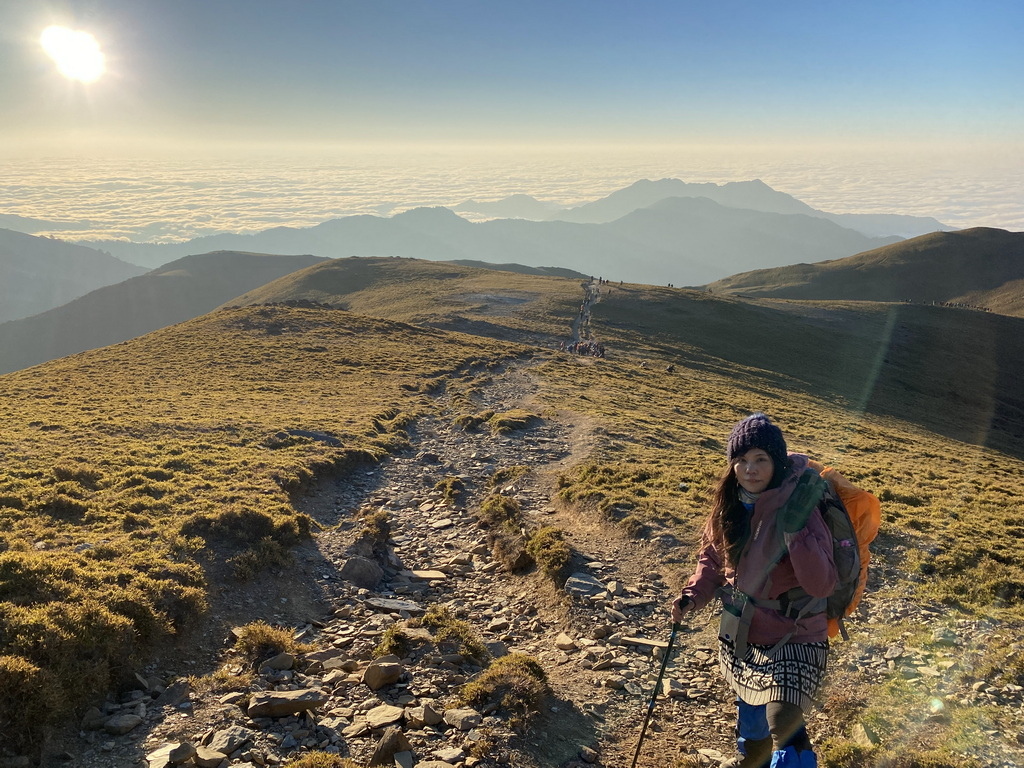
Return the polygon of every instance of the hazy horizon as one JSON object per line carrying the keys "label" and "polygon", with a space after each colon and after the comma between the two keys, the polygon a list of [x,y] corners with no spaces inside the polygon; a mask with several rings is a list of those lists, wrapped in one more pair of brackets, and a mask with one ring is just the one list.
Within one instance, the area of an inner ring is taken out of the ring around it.
{"label": "hazy horizon", "polygon": [[934,164],[929,153],[837,158],[829,152],[743,150],[700,148],[605,152],[558,151],[506,154],[445,150],[362,153],[226,155],[215,158],[145,158],[75,157],[8,161],[0,178],[0,212],[33,218],[86,224],[41,232],[69,240],[125,239],[140,242],[174,242],[222,232],[250,233],[278,226],[309,227],[333,218],[361,214],[388,216],[416,206],[455,206],[468,199],[493,200],[520,193],[569,207],[603,197],[640,179],[679,178],[684,181],[721,183],[757,179],[816,208],[831,213],[888,213],[932,217],[953,228],[985,226],[1024,231],[1024,166],[958,157]]}
{"label": "hazy horizon", "polygon": [[[897,213],[933,217],[950,226],[1024,229],[1024,48],[1019,43],[1024,6],[1004,0],[837,3],[796,1],[775,8],[745,0],[700,7],[659,0],[629,6],[592,0],[482,4],[468,0],[390,0],[369,4],[315,0],[295,6],[263,1],[51,0],[31,4],[0,0],[0,106],[0,213],[90,223],[77,237],[179,240],[203,234],[251,231],[277,225],[307,226],[352,213],[388,213],[417,205],[454,205],[470,197],[493,199],[518,192],[567,205],[590,201],[644,177],[720,183],[756,178],[821,210],[836,213]],[[44,48],[40,35],[55,25],[64,31]],[[83,39],[91,58],[75,61]]]}

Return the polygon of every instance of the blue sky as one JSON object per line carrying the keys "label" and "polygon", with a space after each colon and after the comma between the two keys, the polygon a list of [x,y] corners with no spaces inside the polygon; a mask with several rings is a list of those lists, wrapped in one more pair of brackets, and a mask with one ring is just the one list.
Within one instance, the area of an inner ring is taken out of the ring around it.
{"label": "blue sky", "polygon": [[[89,142],[213,145],[226,142],[303,143],[649,144],[706,142],[855,144],[936,142],[954,145],[1017,144],[1024,138],[1024,4],[1018,0],[840,1],[825,0],[671,2],[402,0],[280,0],[0,0],[0,141],[8,150]],[[73,83],[59,74],[38,43],[39,35],[50,23],[90,31],[106,54],[107,73],[94,84]]]}

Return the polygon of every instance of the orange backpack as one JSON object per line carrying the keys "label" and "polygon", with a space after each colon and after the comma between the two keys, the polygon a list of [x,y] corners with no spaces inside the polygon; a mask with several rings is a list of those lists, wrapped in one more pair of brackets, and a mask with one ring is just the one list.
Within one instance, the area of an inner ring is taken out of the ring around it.
{"label": "orange backpack", "polygon": [[[880,523],[880,502],[875,496],[855,485],[835,470],[812,460],[808,463],[827,481],[832,492],[825,495],[827,499],[831,498],[825,520],[833,534],[833,554],[839,577],[835,593],[828,601],[828,635],[832,638],[841,633],[844,639],[849,639],[842,620],[855,610],[865,589],[870,555],[869,546],[878,534]],[[842,503],[837,505],[833,503],[836,498]]]}

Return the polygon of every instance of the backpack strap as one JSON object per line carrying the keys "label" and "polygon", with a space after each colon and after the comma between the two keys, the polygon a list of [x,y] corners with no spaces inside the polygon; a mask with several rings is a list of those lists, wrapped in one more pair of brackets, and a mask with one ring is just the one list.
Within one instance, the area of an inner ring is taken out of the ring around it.
{"label": "backpack strap", "polygon": [[[827,598],[817,598],[810,595],[800,587],[795,587],[782,594],[776,599],[764,599],[748,598],[750,602],[759,607],[775,610],[787,618],[793,619],[796,624],[806,616],[825,612],[827,605]],[[796,632],[795,627],[777,643],[768,653],[769,657],[774,657],[775,653],[787,643]]]}

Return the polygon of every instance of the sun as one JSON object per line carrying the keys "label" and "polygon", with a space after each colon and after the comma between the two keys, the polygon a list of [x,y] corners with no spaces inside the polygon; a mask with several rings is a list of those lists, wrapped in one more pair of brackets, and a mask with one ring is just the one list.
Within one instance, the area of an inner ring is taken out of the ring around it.
{"label": "sun", "polygon": [[105,58],[95,37],[90,33],[79,30],[73,30],[59,26],[50,26],[41,33],[40,42],[44,50],[55,62],[60,73],[70,79],[86,83],[92,83],[99,79],[105,71]]}

